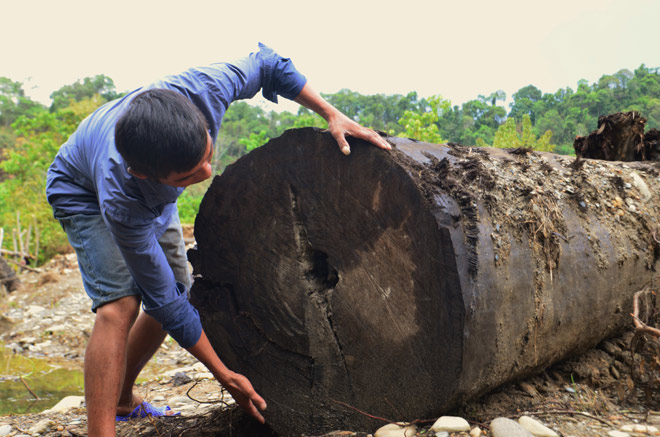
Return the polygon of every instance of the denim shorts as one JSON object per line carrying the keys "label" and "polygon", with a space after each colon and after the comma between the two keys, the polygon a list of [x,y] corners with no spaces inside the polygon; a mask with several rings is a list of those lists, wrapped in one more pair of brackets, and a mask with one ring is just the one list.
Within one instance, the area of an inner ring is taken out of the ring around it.
{"label": "denim shorts", "polygon": [[[80,214],[70,215],[64,214],[60,211],[55,211],[55,216],[59,221],[67,234],[70,243],[76,253],[85,291],[92,300],[92,311],[96,312],[100,306],[124,297],[133,295],[141,296],[140,290],[133,278],[116,243],[100,215],[88,215]],[[191,278],[188,267],[184,240],[178,213],[174,213],[168,227],[158,241],[174,274],[176,281],[180,282],[189,290],[191,283]]]}

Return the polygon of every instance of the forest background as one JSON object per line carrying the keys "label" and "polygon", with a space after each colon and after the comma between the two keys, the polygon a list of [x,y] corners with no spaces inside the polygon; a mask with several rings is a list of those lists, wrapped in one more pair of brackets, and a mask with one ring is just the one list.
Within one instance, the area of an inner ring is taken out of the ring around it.
{"label": "forest background", "polygon": [[[501,89],[488,95],[481,95],[458,106],[438,95],[422,98],[417,93],[364,95],[345,89],[333,94],[322,94],[328,101],[357,122],[388,134],[436,143],[453,142],[468,146],[525,147],[562,154],[573,154],[573,138],[586,135],[596,128],[599,116],[621,111],[637,111],[647,119],[647,129],[660,129],[660,68],[650,68],[642,65],[634,71],[623,69],[613,74],[603,75],[597,82],[579,81],[576,91],[568,87],[546,94],[533,85],[524,86],[512,95],[507,109],[503,106],[508,97]],[[15,258],[37,265],[55,254],[68,250],[68,244],[46,201],[44,184],[47,170],[60,146],[86,116],[102,104],[121,96],[110,77],[98,75],[64,86],[51,94],[52,104],[48,107],[27,97],[22,83],[0,76],[0,248],[20,255]],[[312,126],[324,128],[326,123],[318,116],[301,107],[296,114],[286,111],[268,111],[244,101],[232,103],[226,114],[216,142],[213,166],[216,174],[240,157],[290,128]],[[193,223],[199,204],[208,186],[208,182],[187,188],[178,202],[182,223]]]}

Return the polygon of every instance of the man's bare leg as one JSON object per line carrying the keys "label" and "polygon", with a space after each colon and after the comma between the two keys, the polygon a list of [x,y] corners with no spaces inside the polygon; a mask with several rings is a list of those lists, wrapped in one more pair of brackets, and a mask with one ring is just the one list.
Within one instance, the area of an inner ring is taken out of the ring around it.
{"label": "man's bare leg", "polygon": [[136,319],[139,309],[139,299],[134,296],[128,296],[109,303],[98,308],[93,330],[86,349],[84,371],[85,393],[88,421],[88,436],[115,436],[115,419],[118,401],[126,368],[127,342],[130,330]]}
{"label": "man's bare leg", "polygon": [[138,317],[131,330],[128,338],[126,370],[119,398],[119,403],[117,407],[117,415],[127,415],[138,405],[143,401],[139,396],[133,394],[133,390],[136,379],[143,368],[151,358],[155,354],[165,338],[167,334],[162,328],[159,322],[144,312],[141,312]]}

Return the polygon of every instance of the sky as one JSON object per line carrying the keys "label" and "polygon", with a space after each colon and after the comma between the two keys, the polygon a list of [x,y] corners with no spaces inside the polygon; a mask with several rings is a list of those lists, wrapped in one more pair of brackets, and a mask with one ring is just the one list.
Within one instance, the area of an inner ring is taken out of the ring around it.
{"label": "sky", "polygon": [[[117,0],[100,2],[95,0],[0,0],[0,75],[23,82],[27,95],[48,105],[50,92],[88,76],[103,74],[112,78],[118,91],[128,91],[166,75],[197,65],[236,59],[255,50],[261,41],[292,61],[318,92],[333,93],[345,88],[364,94],[406,94],[413,90],[423,97],[439,94],[456,105],[503,89],[510,103],[512,94],[529,83],[548,93],[568,86],[575,90],[579,79],[595,82],[603,75],[641,66],[660,67],[660,37],[657,29],[660,1],[568,0],[537,1],[507,0],[402,1],[338,0],[320,2],[313,0],[228,1],[174,0]],[[280,109],[296,111],[296,104],[280,104]],[[268,108],[261,98],[250,102]]]}

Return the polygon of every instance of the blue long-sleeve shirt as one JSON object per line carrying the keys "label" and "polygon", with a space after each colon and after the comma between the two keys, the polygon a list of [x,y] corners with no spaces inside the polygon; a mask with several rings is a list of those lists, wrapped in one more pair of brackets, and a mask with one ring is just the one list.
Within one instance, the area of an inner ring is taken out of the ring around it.
{"label": "blue long-sleeve shirt", "polygon": [[47,198],[53,208],[68,214],[100,214],[114,238],[140,290],[144,310],[162,324],[163,328],[184,348],[192,347],[200,338],[202,329],[198,313],[188,301],[182,285],[175,282],[174,275],[158,242],[176,209],[176,200],[183,190],[146,179],[138,179],[127,172],[127,166],[115,147],[114,134],[115,124],[136,94],[147,89],[162,88],[176,91],[188,97],[201,111],[207,120],[211,137],[215,143],[224,113],[232,101],[253,97],[261,88],[264,97],[276,103],[278,94],[292,100],[299,94],[306,82],[306,78],[297,71],[290,60],[282,57],[260,43],[258,51],[234,63],[219,63],[191,69],[136,90],[117,100],[106,103],[85,119],[61,148],[48,171],[46,190]]}

